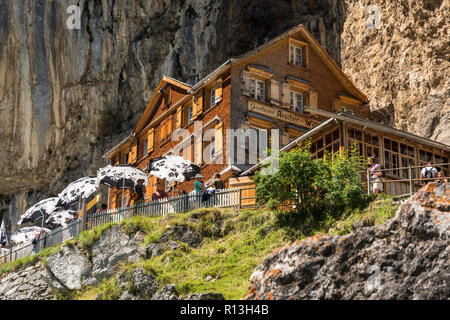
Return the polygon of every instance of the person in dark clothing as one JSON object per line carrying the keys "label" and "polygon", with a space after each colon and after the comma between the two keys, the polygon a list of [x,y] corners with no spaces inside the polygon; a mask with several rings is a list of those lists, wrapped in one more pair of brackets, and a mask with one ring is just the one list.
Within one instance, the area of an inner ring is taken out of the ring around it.
{"label": "person in dark clothing", "polygon": [[166,193],[162,187],[162,185],[159,181],[156,185],[156,190],[152,195],[152,201],[157,200],[168,197],[167,193]]}
{"label": "person in dark clothing", "polygon": [[145,187],[143,184],[145,181],[143,179],[139,179],[137,182],[136,186],[134,187],[132,191],[132,196],[129,198],[128,203],[128,207],[132,199],[134,200],[134,206],[137,206],[144,203],[145,201],[145,191],[146,193]]}
{"label": "person in dark clothing", "polygon": [[220,175],[218,172],[215,176],[214,180],[212,182],[212,186],[217,190],[221,189],[225,189],[226,188],[225,183],[221,180],[220,179]]}

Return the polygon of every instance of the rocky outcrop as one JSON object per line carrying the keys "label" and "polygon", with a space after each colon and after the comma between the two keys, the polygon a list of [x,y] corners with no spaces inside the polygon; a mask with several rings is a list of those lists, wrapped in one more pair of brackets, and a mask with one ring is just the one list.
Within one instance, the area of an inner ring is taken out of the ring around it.
{"label": "rocky outcrop", "polygon": [[277,250],[263,260],[261,265],[257,267],[252,275],[246,299],[448,299],[450,295],[450,221],[450,185],[430,183],[402,205],[394,217],[383,225],[372,227],[364,227],[347,236],[314,236]]}
{"label": "rocky outcrop", "polygon": [[46,271],[43,267],[38,264],[21,269],[16,272],[8,274],[0,278],[0,300],[52,300],[56,298],[55,294],[49,287],[45,281],[43,275]]}
{"label": "rocky outcrop", "polygon": [[[119,265],[127,265],[162,254],[166,250],[176,250],[182,245],[166,237],[170,236],[178,237],[187,243],[198,244],[198,235],[191,227],[178,226],[161,237],[160,242],[144,246],[145,235],[140,231],[130,234],[126,233],[119,224],[105,230],[94,243],[89,247],[67,243],[48,257],[44,263],[39,261],[32,265],[7,274],[3,274],[0,278],[0,300],[45,300],[60,297],[70,298],[73,292],[92,285],[97,285],[106,279],[115,279],[121,294],[115,298],[122,300],[143,300],[147,299],[160,300],[173,300],[177,299],[198,300],[207,300],[224,299],[220,293],[200,293],[184,297],[179,295],[174,284],[162,287],[158,283],[154,274],[148,272],[141,268],[129,269],[118,269]],[[186,230],[186,237],[181,236],[180,230]],[[96,299],[105,299],[102,294],[98,294]]]}
{"label": "rocky outcrop", "polygon": [[[371,108],[381,110],[388,122],[400,128],[448,143],[449,139],[449,55],[448,19],[449,1],[437,0],[418,1],[374,0],[306,0],[274,2],[270,0],[213,0],[135,1],[119,0],[91,1],[81,0],[76,2],[47,0],[25,1],[0,0],[0,171],[0,214],[6,217],[8,230],[15,231],[19,215],[29,206],[46,197],[56,195],[68,183],[82,176],[94,174],[99,167],[105,165],[101,155],[127,135],[143,111],[160,78],[165,74],[193,84],[230,57],[244,53],[300,23],[305,24],[331,56],[369,97]],[[71,14],[66,11],[71,4],[80,5],[81,19],[80,29],[70,29],[65,25]],[[375,5],[380,10],[381,28],[368,28],[368,21],[374,21],[375,11],[368,11]],[[8,200],[2,205],[2,194]]]}

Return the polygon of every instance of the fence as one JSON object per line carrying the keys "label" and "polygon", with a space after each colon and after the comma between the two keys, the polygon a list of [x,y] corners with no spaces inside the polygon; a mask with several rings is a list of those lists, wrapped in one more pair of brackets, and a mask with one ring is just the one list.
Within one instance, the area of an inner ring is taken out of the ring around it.
{"label": "fence", "polygon": [[[382,169],[381,172],[384,172],[386,177],[382,178],[383,193],[394,195],[399,197],[404,196],[411,195],[417,191],[427,183],[431,181],[445,182],[450,180],[450,177],[446,176],[429,178],[420,178],[420,171],[426,166],[422,165],[423,166],[414,166]],[[365,181],[367,188],[367,193],[370,194],[373,192],[373,184],[375,183],[374,179],[371,179],[371,173],[368,168],[365,174]],[[440,167],[450,165],[450,163],[443,163],[441,164],[431,165],[431,167]]]}
{"label": "fence", "polygon": [[45,248],[59,244],[72,238],[80,234],[82,230],[91,229],[107,223],[118,223],[125,219],[135,216],[148,216],[150,217],[163,216],[169,213],[185,212],[204,207],[210,207],[223,208],[230,207],[238,210],[241,206],[242,200],[242,191],[238,188],[219,190],[212,194],[207,200],[202,202],[202,195],[196,193],[166,198],[152,201],[148,203],[130,207],[114,209],[92,214],[86,216],[86,224],[83,229],[81,218],[65,227],[59,227],[51,231],[41,238],[35,246],[31,244],[20,245],[12,247],[9,253],[0,253],[0,263],[13,261],[39,252]]}
{"label": "fence", "polygon": [[38,240],[36,245],[30,244],[21,244],[13,247],[9,249],[9,252],[3,252],[0,256],[0,263],[4,263],[9,262],[35,254],[43,250],[44,248],[53,246],[61,243],[65,241],[69,240],[77,235],[81,232],[81,221],[76,221],[71,223],[64,227],[59,227],[54,229],[43,237]]}

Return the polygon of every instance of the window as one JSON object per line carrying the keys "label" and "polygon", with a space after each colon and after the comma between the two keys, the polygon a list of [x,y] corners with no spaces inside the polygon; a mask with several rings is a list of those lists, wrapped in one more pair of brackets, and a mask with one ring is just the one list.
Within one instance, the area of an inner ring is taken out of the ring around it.
{"label": "window", "polygon": [[148,138],[146,138],[145,140],[144,138],[143,145],[143,152],[142,157],[143,157],[147,156],[148,152]]}
{"label": "window", "polygon": [[193,119],[192,121],[193,113],[193,107],[191,104],[188,108],[188,115],[187,120],[188,118],[188,124],[192,123]]}
{"label": "window", "polygon": [[303,112],[303,95],[304,94],[292,91],[290,93],[290,105],[292,109],[298,112]]}
{"label": "window", "polygon": [[127,199],[128,201],[127,196],[125,193],[124,193],[122,197],[122,207],[126,207],[127,205]]}
{"label": "window", "polygon": [[448,163],[448,158],[443,156],[426,151],[422,150],[419,150],[419,165],[422,166],[426,166],[427,162],[431,162],[435,166],[438,171],[443,171],[447,177],[449,174],[449,165],[439,165],[441,164]]}
{"label": "window", "polygon": [[359,151],[359,155],[365,158],[371,157],[380,158],[379,140],[377,135],[366,132],[362,132],[361,130],[355,128],[349,127],[348,130],[348,147],[350,150],[354,147],[355,143]]}
{"label": "window", "polygon": [[252,98],[262,101],[265,101],[265,82],[260,80],[252,79],[250,79],[250,93]]}
{"label": "window", "polygon": [[291,45],[290,48],[290,63],[294,64],[301,67],[303,66],[303,55],[302,48],[297,46]]}
{"label": "window", "polygon": [[128,164],[129,162],[129,153],[126,153],[125,156],[125,162],[123,163]]}
{"label": "window", "polygon": [[335,130],[315,140],[311,145],[311,152],[314,158],[323,158],[324,154],[328,152],[332,154],[339,152],[340,146],[340,140],[339,129],[335,129]]}
{"label": "window", "polygon": [[211,90],[211,98],[210,105],[213,106],[215,105],[216,101],[216,96],[215,94],[216,90],[215,88]]}
{"label": "window", "polygon": [[[403,169],[395,170],[401,167],[405,167],[414,166],[415,162],[414,159],[414,147],[406,144],[402,143],[386,138],[384,138],[385,160],[385,169],[394,169],[386,172],[387,174],[407,179],[409,176],[408,169]],[[415,176],[415,169],[413,172],[413,179]]]}

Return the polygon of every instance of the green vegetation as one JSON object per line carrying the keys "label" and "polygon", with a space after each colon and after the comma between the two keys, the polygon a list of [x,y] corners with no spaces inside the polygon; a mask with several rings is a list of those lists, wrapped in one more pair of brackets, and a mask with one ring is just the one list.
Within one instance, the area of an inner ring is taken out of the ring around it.
{"label": "green vegetation", "polygon": [[[382,195],[368,199],[356,209],[345,211],[340,217],[329,214],[298,219],[296,225],[285,225],[281,217],[297,214],[265,210],[251,210],[236,212],[231,210],[203,209],[192,212],[155,218],[135,217],[121,222],[125,231],[131,233],[139,231],[146,233],[146,244],[159,242],[162,235],[171,227],[178,225],[189,225],[204,236],[201,247],[193,248],[183,243],[176,251],[166,248],[162,255],[132,264],[122,265],[120,269],[129,271],[139,267],[155,275],[160,286],[175,283],[180,294],[200,293],[208,291],[222,293],[226,299],[240,299],[246,294],[250,277],[255,267],[261,263],[263,259],[275,249],[289,243],[312,235],[329,233],[341,235],[351,233],[356,222],[362,221],[366,225],[381,224],[393,216],[398,206],[393,205],[393,197]],[[120,294],[115,277],[103,281],[98,287],[89,287],[75,294],[73,299],[94,299],[98,294],[101,299],[116,299]],[[215,281],[205,281],[208,276]]]}
{"label": "green vegetation", "polygon": [[46,263],[46,258],[56,252],[60,249],[61,245],[57,246],[44,249],[37,254],[35,254],[25,257],[19,259],[5,264],[0,264],[0,277],[3,273],[12,272],[21,268],[32,265],[39,261],[44,264]]}
{"label": "green vegetation", "polygon": [[[294,212],[299,216],[308,216],[312,219],[315,216],[321,215],[325,212],[331,214],[339,214],[349,208],[353,208],[361,204],[364,200],[364,195],[362,183],[360,177],[363,161],[355,150],[349,153],[345,152],[341,154],[337,153],[333,155],[327,154],[325,159],[313,159],[313,155],[310,151],[310,140],[287,152],[278,154],[279,158],[279,168],[272,174],[266,174],[265,170],[257,172],[255,176],[256,190],[260,203],[267,204],[269,208],[274,208],[283,204],[290,203],[294,205]],[[267,164],[264,169],[271,165]]]}

